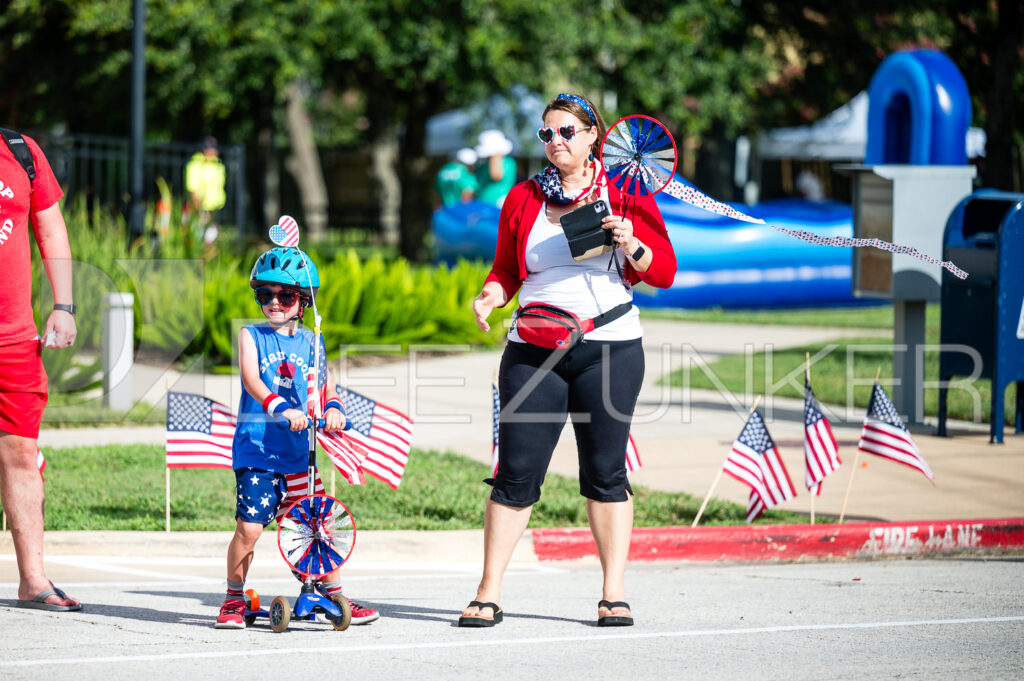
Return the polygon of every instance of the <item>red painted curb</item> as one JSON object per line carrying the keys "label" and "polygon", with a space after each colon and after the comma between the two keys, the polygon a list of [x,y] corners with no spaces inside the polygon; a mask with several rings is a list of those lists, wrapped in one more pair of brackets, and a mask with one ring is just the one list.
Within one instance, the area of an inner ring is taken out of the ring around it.
{"label": "red painted curb", "polygon": [[[1024,549],[1024,518],[966,520],[860,523],[837,525],[764,525],[733,527],[705,527],[633,528],[629,557],[631,561],[673,560],[678,561],[785,561],[820,558],[861,558],[973,552],[998,552]],[[598,555],[589,528],[531,530],[534,547],[538,559],[543,561],[575,559]]]}

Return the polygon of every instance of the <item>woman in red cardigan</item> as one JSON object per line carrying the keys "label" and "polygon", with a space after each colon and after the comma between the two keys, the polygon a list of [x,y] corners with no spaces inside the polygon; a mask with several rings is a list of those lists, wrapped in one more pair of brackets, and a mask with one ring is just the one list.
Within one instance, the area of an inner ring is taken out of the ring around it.
{"label": "woman in red cardigan", "polygon": [[[567,416],[573,419],[580,465],[580,486],[605,576],[597,614],[599,627],[631,625],[634,621],[625,597],[624,575],[633,518],[633,495],[626,476],[625,459],[630,423],[644,373],[641,326],[630,286],[640,281],[662,288],[672,285],[677,263],[658,208],[651,197],[626,197],[607,181],[598,157],[607,126],[592,103],[580,95],[560,94],[545,109],[539,136],[551,165],[535,177],[512,188],[502,206],[494,265],[473,307],[479,327],[488,331],[487,317],[494,308],[503,306],[518,292],[520,306],[541,302],[569,311],[583,321],[600,318],[598,327],[586,332],[576,345],[552,349],[524,340],[513,324],[498,372],[501,413],[499,428],[499,461],[485,513],[483,575],[475,598],[461,615],[458,626],[487,627],[501,622],[500,592],[503,573],[524,530]],[[600,226],[612,232],[612,254],[574,260],[560,222],[567,213],[602,199],[612,210]]]}

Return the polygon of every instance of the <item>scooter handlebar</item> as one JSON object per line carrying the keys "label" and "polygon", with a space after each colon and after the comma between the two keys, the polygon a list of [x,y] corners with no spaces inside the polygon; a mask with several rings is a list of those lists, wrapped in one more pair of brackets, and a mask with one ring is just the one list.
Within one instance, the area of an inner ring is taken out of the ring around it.
{"label": "scooter handlebar", "polygon": [[[285,428],[290,427],[290,422],[286,419],[282,418],[278,418],[274,420],[278,427]],[[323,430],[326,424],[326,419],[320,418],[316,420],[316,426],[317,430]],[[347,418],[343,430],[347,430],[351,429],[352,423]],[[307,415],[306,428],[309,428],[312,424],[313,418]]]}

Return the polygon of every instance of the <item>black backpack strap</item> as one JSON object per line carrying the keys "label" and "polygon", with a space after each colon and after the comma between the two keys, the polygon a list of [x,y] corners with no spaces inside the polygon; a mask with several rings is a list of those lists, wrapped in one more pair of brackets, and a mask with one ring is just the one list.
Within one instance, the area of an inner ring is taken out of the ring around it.
{"label": "black backpack strap", "polygon": [[18,132],[4,128],[0,128],[0,133],[16,159],[24,169],[28,176],[31,184],[33,184],[36,175],[32,153],[24,139]]}

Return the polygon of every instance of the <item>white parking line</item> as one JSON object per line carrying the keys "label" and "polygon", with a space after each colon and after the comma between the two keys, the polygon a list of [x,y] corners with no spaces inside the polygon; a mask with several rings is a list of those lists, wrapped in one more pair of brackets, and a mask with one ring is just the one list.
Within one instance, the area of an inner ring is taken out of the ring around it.
{"label": "white parking line", "polygon": [[403,643],[348,646],[276,648],[263,650],[249,648],[235,651],[192,652],[151,655],[62,658],[43,658],[31,660],[0,661],[0,669],[42,665],[117,664],[192,659],[215,659],[293,654],[306,655],[313,653],[348,653],[366,651],[383,651],[429,649],[449,649],[486,646],[539,645],[545,644],[668,638],[681,638],[770,634],[810,631],[849,630],[1007,623],[1024,621],[1024,616],[852,623],[822,624],[664,632],[636,633],[514,639],[428,642],[424,643]]}

